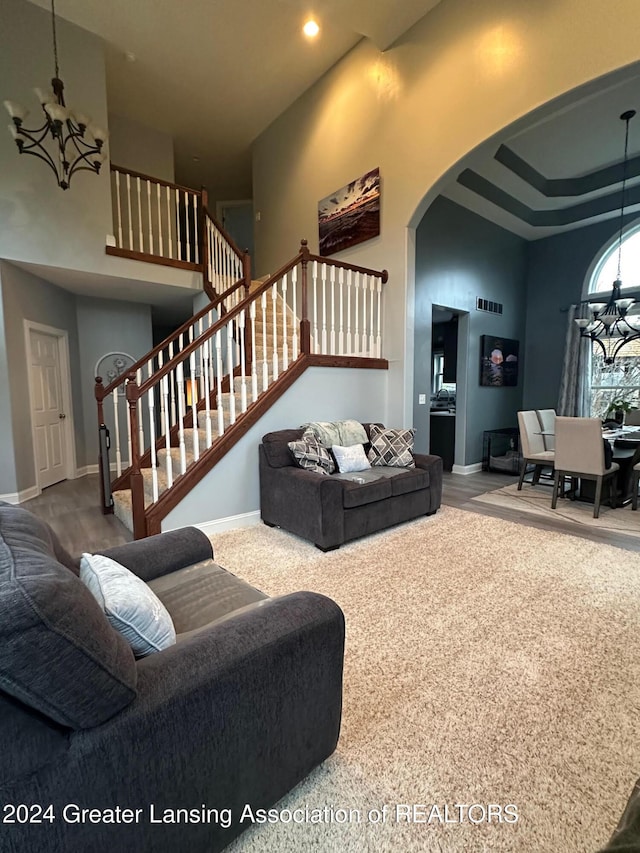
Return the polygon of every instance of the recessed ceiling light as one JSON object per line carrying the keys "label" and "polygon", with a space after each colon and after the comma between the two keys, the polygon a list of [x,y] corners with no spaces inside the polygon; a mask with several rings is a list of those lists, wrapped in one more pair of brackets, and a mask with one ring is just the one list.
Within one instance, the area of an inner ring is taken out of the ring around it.
{"label": "recessed ceiling light", "polygon": [[200,161],[200,157],[197,155],[192,155],[192,158],[193,162],[198,162]]}
{"label": "recessed ceiling light", "polygon": [[310,18],[303,26],[303,32],[306,37],[311,38],[315,38],[319,34],[320,28],[316,21]]}
{"label": "recessed ceiling light", "polygon": [[132,63],[136,61],[137,57],[134,53],[129,51],[125,53],[125,57],[128,62]]}

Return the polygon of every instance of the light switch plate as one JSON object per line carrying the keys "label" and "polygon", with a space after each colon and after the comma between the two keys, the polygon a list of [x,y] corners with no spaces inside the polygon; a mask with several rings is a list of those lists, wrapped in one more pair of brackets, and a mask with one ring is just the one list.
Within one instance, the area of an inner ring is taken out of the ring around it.
{"label": "light switch plate", "polygon": [[426,394],[419,394],[419,398],[418,401],[420,405],[426,404]]}

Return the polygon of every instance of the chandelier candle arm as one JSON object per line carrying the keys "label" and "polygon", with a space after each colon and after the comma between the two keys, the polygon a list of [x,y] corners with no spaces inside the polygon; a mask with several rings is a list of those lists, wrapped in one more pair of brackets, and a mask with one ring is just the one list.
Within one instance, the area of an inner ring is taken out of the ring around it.
{"label": "chandelier candle arm", "polygon": [[605,364],[612,365],[621,349],[627,344],[634,340],[640,339],[640,314],[636,311],[629,317],[629,311],[634,308],[640,308],[634,298],[621,297],[621,265],[624,223],[625,197],[628,159],[629,123],[636,114],[635,110],[628,110],[620,115],[620,119],[625,122],[625,137],[618,240],[617,276],[612,286],[612,290],[607,302],[588,302],[588,308],[591,314],[590,318],[576,318],[575,322],[579,328],[580,336],[598,345],[602,351]]}
{"label": "chandelier candle arm", "polygon": [[103,148],[107,138],[106,132],[92,123],[90,117],[66,107],[64,96],[64,84],[59,75],[54,0],[51,0],[52,27],[54,62],[54,76],[51,81],[52,90],[36,88],[35,92],[44,114],[44,124],[35,130],[27,128],[22,125],[28,113],[19,103],[9,100],[4,100],[4,105],[13,121],[9,128],[20,154],[32,154],[47,163],[54,173],[58,184],[64,190],[68,189],[73,174],[77,171],[87,170],[97,174],[106,157]]}

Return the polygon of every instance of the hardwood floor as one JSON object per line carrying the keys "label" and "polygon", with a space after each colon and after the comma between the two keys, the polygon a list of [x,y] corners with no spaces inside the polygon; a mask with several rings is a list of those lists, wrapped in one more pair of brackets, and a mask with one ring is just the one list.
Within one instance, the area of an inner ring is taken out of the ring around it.
{"label": "hardwood floor", "polygon": [[99,476],[95,474],[72,480],[67,480],[47,488],[37,497],[21,505],[49,524],[56,532],[61,542],[73,556],[77,556],[84,552],[90,552],[114,545],[123,544],[132,540],[132,535],[115,516],[102,514],[99,498]]}
{"label": "hardwood floor", "polygon": [[[74,555],[131,541],[133,535],[112,515],[102,515],[99,502],[99,482],[97,474],[74,480],[69,480],[48,488],[38,497],[22,504],[54,528],[64,546]],[[517,482],[517,477],[495,473],[483,472],[470,475],[453,474],[446,472],[443,481],[443,504],[481,514],[489,515],[533,527],[554,530],[633,551],[640,551],[640,539],[615,532],[575,525],[566,520],[551,521],[513,510],[475,503],[471,500],[474,496]]]}
{"label": "hardwood floor", "polygon": [[[443,480],[443,503],[452,506],[469,511],[500,518],[536,528],[551,530],[576,536],[592,541],[611,545],[633,551],[640,551],[640,538],[598,528],[575,524],[566,519],[550,520],[546,518],[538,517],[516,510],[476,503],[471,500],[474,496],[518,482],[518,477],[504,474],[485,472],[468,475],[462,475],[445,472]],[[549,488],[549,501],[551,501],[551,488]]]}

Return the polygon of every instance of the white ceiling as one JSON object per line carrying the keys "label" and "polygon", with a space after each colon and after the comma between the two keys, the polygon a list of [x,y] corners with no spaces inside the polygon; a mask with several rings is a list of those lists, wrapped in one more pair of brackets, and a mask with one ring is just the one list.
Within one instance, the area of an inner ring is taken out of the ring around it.
{"label": "white ceiling", "polygon": [[[566,225],[531,225],[457,182],[455,177],[464,169],[470,169],[533,211],[560,210],[592,201],[620,190],[620,182],[608,184],[597,190],[577,196],[546,197],[495,159],[495,154],[502,143],[547,179],[567,179],[579,177],[623,160],[625,123],[619,117],[626,110],[635,109],[638,113],[629,125],[629,159],[640,154],[640,76],[620,73],[614,80],[602,81],[587,93],[576,93],[555,109],[546,107],[543,117],[525,117],[524,128],[514,132],[508,130],[497,139],[491,140],[466,158],[441,194],[529,240],[541,238],[619,215],[619,206],[612,212],[582,218]],[[631,178],[627,184],[628,188],[639,185],[639,178]],[[640,205],[627,205],[626,212],[634,212]]]}
{"label": "white ceiling", "polygon": [[[196,187],[203,185],[230,198],[251,197],[250,144],[266,127],[363,37],[368,37],[383,51],[441,0],[303,0],[106,0],[56,0],[56,14],[105,39],[109,111],[170,134],[174,140],[177,182]],[[320,35],[311,43],[300,31],[311,10],[321,27]],[[50,9],[50,0],[31,0],[39,6]],[[64,46],[60,44],[62,69]]]}

